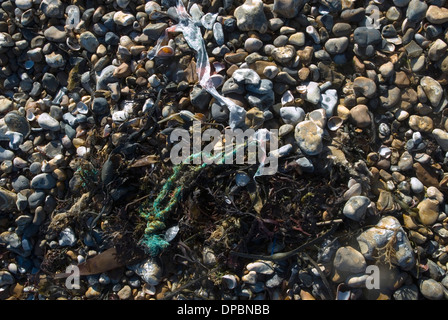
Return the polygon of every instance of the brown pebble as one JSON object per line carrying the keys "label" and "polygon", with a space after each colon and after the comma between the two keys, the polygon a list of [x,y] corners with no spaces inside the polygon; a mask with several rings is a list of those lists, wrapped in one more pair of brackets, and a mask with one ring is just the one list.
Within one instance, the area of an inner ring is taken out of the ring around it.
{"label": "brown pebble", "polygon": [[434,169],[427,165],[423,165],[417,162],[413,164],[413,167],[416,173],[416,176],[426,187],[433,186],[437,187],[439,184],[439,182],[436,176],[436,171],[435,173]]}
{"label": "brown pebble", "polygon": [[371,125],[371,118],[370,116],[368,107],[365,105],[361,104],[356,106],[350,110],[350,116],[353,123],[359,128],[365,128]]}

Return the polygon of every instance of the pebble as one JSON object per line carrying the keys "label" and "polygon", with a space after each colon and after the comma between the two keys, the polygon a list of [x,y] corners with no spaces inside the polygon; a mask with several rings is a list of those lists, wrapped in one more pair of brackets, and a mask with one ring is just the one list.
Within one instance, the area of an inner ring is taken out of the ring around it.
{"label": "pebble", "polygon": [[89,299],[95,299],[100,297],[101,295],[101,287],[97,284],[94,285],[88,288],[85,294],[86,298]]}
{"label": "pebble", "polygon": [[20,133],[25,139],[27,137],[31,130],[31,128],[28,122],[25,117],[22,116],[16,112],[12,111],[13,112],[9,112],[4,118],[4,121],[7,126],[9,130]]}
{"label": "pebble", "polygon": [[302,108],[298,107],[294,107],[290,106],[292,107],[282,107],[280,110],[280,115],[285,124],[291,124],[295,126],[296,125],[300,122],[304,120],[305,116],[305,112]]}
{"label": "pebble", "polygon": [[364,256],[360,252],[353,248],[349,246],[345,247],[340,247],[336,252],[333,262],[336,271],[340,274],[356,274],[363,273],[365,270],[367,265]]}
{"label": "pebble", "polygon": [[0,270],[0,286],[2,287],[8,285],[14,284],[15,282],[15,280],[13,276],[7,271],[2,270],[1,272]]}
{"label": "pebble", "polygon": [[345,52],[348,47],[349,43],[349,39],[346,37],[340,37],[338,38],[332,38],[328,40],[325,44],[325,50],[329,53],[333,55],[341,54]]}
{"label": "pebble", "polygon": [[323,146],[322,135],[323,137],[323,129],[317,125],[314,121],[306,120],[308,121],[303,121],[297,124],[295,128],[295,132],[294,136],[301,150],[307,155],[316,155],[322,152]]}
{"label": "pebble", "polygon": [[130,286],[129,285],[125,285],[122,289],[119,290],[117,294],[120,300],[129,300],[132,296],[132,290]]}
{"label": "pebble", "polygon": [[369,111],[368,107],[365,105],[357,105],[350,110],[350,118],[354,125],[358,127],[359,128],[366,128],[370,126],[372,120]]}
{"label": "pebble", "polygon": [[258,274],[267,275],[272,275],[274,272],[274,266],[273,262],[269,261],[260,260],[252,263],[249,263],[246,267],[246,268],[249,272],[253,271]]}
{"label": "pebble", "polygon": [[440,102],[442,98],[443,92],[442,88],[439,82],[428,76],[424,76],[420,81],[420,85],[421,85],[428,99],[433,107],[437,107]]}
{"label": "pebble", "polygon": [[40,8],[45,15],[46,17],[53,18],[62,18],[62,17],[64,13],[64,7],[63,3],[59,0],[43,0],[40,4]]}
{"label": "pebble", "polygon": [[425,279],[420,282],[419,286],[421,294],[427,299],[432,300],[440,300],[444,299],[444,289],[442,285],[438,282],[432,279]]}
{"label": "pebble", "polygon": [[37,119],[38,123],[42,129],[46,130],[55,131],[59,131],[60,129],[60,125],[59,121],[58,121],[49,115],[49,114],[45,112],[41,114],[40,114],[38,118]]}
{"label": "pebble", "polygon": [[364,196],[353,196],[348,200],[344,206],[343,211],[344,216],[345,216],[353,220],[358,222],[362,220],[363,220],[364,216],[366,215],[367,209],[371,202],[370,199]]}
{"label": "pebble", "polygon": [[93,33],[89,31],[85,31],[80,35],[79,42],[82,48],[83,48],[89,52],[92,53],[96,52],[97,49],[99,45],[99,41]]}
{"label": "pebble", "polygon": [[434,5],[430,5],[427,10],[426,13],[426,20],[433,24],[443,24],[447,22],[448,22],[448,10],[447,8]]}
{"label": "pebble", "polygon": [[367,98],[373,98],[376,94],[377,87],[374,81],[368,78],[364,77],[358,77],[354,80],[353,84],[353,88],[355,92],[360,94],[366,97]]}
{"label": "pebble", "polygon": [[417,205],[417,209],[419,210],[418,214],[420,222],[424,224],[425,225],[430,225],[434,224],[437,220],[439,215],[439,208],[438,210],[439,203],[437,200],[429,199],[424,199]]}
{"label": "pebble", "polygon": [[37,175],[32,179],[30,184],[31,188],[36,189],[51,189],[55,187],[56,185],[56,180],[51,174],[47,173],[42,173]]}
{"label": "pebble", "polygon": [[[394,216],[385,216],[378,222],[376,226],[369,228],[356,238],[358,242],[360,250],[366,260],[370,260],[374,259],[374,254],[378,248],[383,248],[391,239],[395,234],[395,240],[392,248],[395,250],[395,256],[392,260],[392,263],[397,265],[404,270],[409,270],[414,267],[415,261],[414,253],[411,245],[399,221]],[[394,230],[398,229],[396,235]]]}
{"label": "pebble", "polygon": [[421,193],[424,191],[424,186],[422,182],[415,177],[411,177],[410,179],[410,183],[412,191],[416,194],[420,194]]}
{"label": "pebble", "polygon": [[242,31],[249,31],[254,30],[262,34],[266,32],[268,27],[268,22],[263,10],[263,2],[260,0],[246,0],[243,4],[235,9],[234,14],[237,21],[237,27]]}
{"label": "pebble", "polygon": [[299,10],[303,4],[303,1],[299,0],[274,0],[273,11],[274,12],[279,15],[285,18],[289,18],[289,19],[293,18],[298,15]]}

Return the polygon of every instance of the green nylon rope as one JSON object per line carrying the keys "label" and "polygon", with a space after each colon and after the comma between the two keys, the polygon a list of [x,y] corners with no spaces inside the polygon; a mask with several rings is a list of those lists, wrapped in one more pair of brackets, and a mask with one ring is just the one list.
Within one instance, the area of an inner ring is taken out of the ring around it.
{"label": "green nylon rope", "polygon": [[[203,152],[199,152],[191,155],[180,164],[174,167],[173,174],[169,177],[151,206],[147,201],[140,209],[140,214],[147,222],[144,235],[139,243],[150,256],[155,256],[168,247],[169,243],[165,240],[164,236],[158,233],[166,228],[165,221],[170,213],[181,198],[182,193],[186,186],[174,186],[178,182],[184,173],[184,169],[190,161],[198,157],[201,157]],[[222,164],[228,156],[233,156],[242,147],[246,147],[247,141],[233,149],[231,153],[226,156],[224,151],[211,159],[215,160],[211,163]],[[198,173],[207,166],[207,162],[197,166],[193,166],[193,169],[189,171],[194,175]],[[170,196],[168,202],[164,201],[168,195]]]}

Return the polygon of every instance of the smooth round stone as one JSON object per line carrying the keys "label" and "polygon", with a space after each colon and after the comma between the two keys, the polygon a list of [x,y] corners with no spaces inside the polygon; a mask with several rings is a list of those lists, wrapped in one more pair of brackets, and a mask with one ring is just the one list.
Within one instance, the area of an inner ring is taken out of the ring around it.
{"label": "smooth round stone", "polygon": [[289,36],[288,41],[289,44],[299,47],[301,47],[305,45],[306,37],[305,39],[305,34],[302,32],[296,32],[298,33],[293,33],[293,34]]}
{"label": "smooth round stone", "polygon": [[447,22],[448,22],[448,10],[447,8],[434,5],[430,5],[427,11],[426,12],[426,20],[433,24],[443,24]]}
{"label": "smooth round stone", "polygon": [[14,111],[12,111],[7,114],[4,118],[4,120],[9,130],[12,131],[17,132],[22,134],[24,138],[26,138],[30,132],[31,130],[30,126],[26,118]]}
{"label": "smooth round stone", "polygon": [[380,43],[382,38],[381,33],[377,30],[373,28],[363,27],[359,27],[355,29],[354,34],[354,39],[355,43],[362,47],[366,47],[370,45],[374,46]]}
{"label": "smooth round stone", "polygon": [[410,182],[411,189],[415,194],[419,194],[424,191],[424,186],[422,182],[415,177],[411,177]]}
{"label": "smooth round stone", "polygon": [[414,250],[409,241],[406,234],[401,226],[400,222],[394,216],[384,216],[375,226],[368,229],[356,238],[359,245],[360,251],[367,260],[373,260],[379,249],[384,247],[393,237],[395,237],[393,248],[395,251],[396,260],[392,262],[397,265],[405,271],[412,269],[415,265]]}
{"label": "smooth round stone", "polygon": [[0,162],[7,161],[12,161],[14,159],[15,155],[13,151],[5,149],[1,147],[0,148]]}
{"label": "smooth round stone", "polygon": [[316,155],[322,152],[323,146],[322,139],[323,133],[323,129],[317,125],[314,121],[309,120],[307,121],[303,121],[297,124],[295,128],[295,138],[301,150],[307,155]]}
{"label": "smooth round stone", "polygon": [[46,72],[42,78],[42,85],[45,89],[51,93],[56,93],[57,90],[59,86],[59,82],[56,77],[53,74]]}
{"label": "smooth round stone", "polygon": [[399,288],[394,292],[393,297],[396,300],[418,300],[419,292],[418,287],[414,284],[410,284],[412,285],[405,285]]}
{"label": "smooth round stone", "polygon": [[373,98],[376,94],[377,87],[375,82],[372,80],[368,78],[364,77],[358,77],[354,80],[353,85],[354,92],[360,94],[368,98]]}
{"label": "smooth round stone", "polygon": [[13,276],[7,271],[0,271],[0,286],[5,286],[14,284],[16,282]]}
{"label": "smooth round stone", "polygon": [[209,103],[211,99],[211,95],[204,89],[198,86],[195,86],[190,93],[190,100],[192,105],[200,109],[201,110],[203,110],[208,107]]}
{"label": "smooth round stone", "polygon": [[407,171],[412,169],[413,167],[413,158],[411,154],[409,152],[405,151],[401,156],[399,160],[398,165],[399,170],[403,171]]}
{"label": "smooth round stone", "polygon": [[305,100],[315,105],[318,104],[321,99],[321,93],[320,88],[318,83],[311,81],[313,82],[309,82],[306,89]]}
{"label": "smooth round stone", "polygon": [[418,215],[421,222],[425,225],[430,225],[434,224],[437,220],[439,215],[439,203],[437,200],[429,199],[423,199],[416,207],[420,210],[419,211]]}
{"label": "smooth round stone", "polygon": [[296,51],[294,47],[290,45],[288,45],[281,47],[277,47],[273,49],[272,54],[273,59],[277,62],[284,65],[291,61],[296,55]]}
{"label": "smooth round stone", "polygon": [[349,36],[352,30],[352,28],[350,24],[349,23],[339,22],[335,24],[332,29],[332,33],[337,37]]}
{"label": "smooth round stone", "polygon": [[234,12],[234,16],[237,21],[237,27],[242,31],[256,31],[262,34],[266,32],[268,27],[268,22],[263,9],[263,2],[260,0],[246,0],[243,5],[236,8]]}
{"label": "smooth round stone", "polygon": [[425,133],[429,133],[433,131],[433,121],[430,117],[426,116],[420,117],[422,116],[414,115],[410,115],[408,123],[410,128],[415,131],[419,131]]}
{"label": "smooth round stone", "polygon": [[420,83],[427,97],[431,103],[432,107],[437,107],[439,104],[442,98],[443,94],[443,90],[439,82],[428,76],[425,76],[421,78]]}
{"label": "smooth round stone", "polygon": [[296,160],[297,165],[305,172],[309,173],[313,173],[314,171],[314,166],[312,162],[307,158],[305,157],[303,157]]}
{"label": "smooth round stone", "polygon": [[256,272],[258,274],[266,275],[270,275],[274,274],[275,270],[274,269],[274,263],[271,261],[260,260],[247,264],[246,268],[249,272],[252,271]]}
{"label": "smooth round stone", "polygon": [[338,97],[337,92],[335,89],[329,89],[322,93],[321,95],[321,99],[320,103],[322,108],[325,109],[326,114],[327,118],[330,118],[333,114],[337,105],[338,101]]}
{"label": "smooth round stone", "polygon": [[388,78],[392,76],[394,73],[394,65],[392,62],[388,62],[380,66],[379,70],[381,74],[384,78]]}
{"label": "smooth round stone", "polygon": [[17,192],[18,192],[25,189],[28,189],[30,185],[30,183],[29,179],[22,175],[21,175],[16,178],[12,180],[12,186],[16,193]]}
{"label": "smooth round stone", "polygon": [[282,47],[286,45],[288,41],[288,37],[285,35],[280,35],[274,39],[273,44],[274,46],[278,47]]}
{"label": "smooth round stone", "polygon": [[395,21],[399,20],[401,16],[401,11],[400,13],[399,9],[394,6],[392,6],[387,10],[386,14],[386,18],[391,21]]}
{"label": "smooth round stone", "polygon": [[448,133],[444,130],[437,128],[432,131],[432,134],[435,139],[444,152],[447,152],[448,150]]}
{"label": "smooth round stone", "polygon": [[17,199],[17,195],[15,193],[8,190],[0,187],[0,210],[7,211],[12,210],[16,207],[15,203]]}
{"label": "smooth round stone", "polygon": [[249,84],[245,86],[246,90],[250,92],[263,95],[267,94],[271,94],[273,89],[273,84],[271,80],[267,79],[261,79],[261,81],[256,85]]}
{"label": "smooth round stone", "polygon": [[60,125],[59,121],[58,121],[52,117],[47,113],[43,113],[39,115],[38,120],[37,118],[38,123],[42,129],[53,131],[59,131],[60,129]]}
{"label": "smooth round stone", "polygon": [[356,274],[363,273],[365,270],[367,265],[364,256],[360,252],[353,248],[349,246],[345,247],[342,247],[337,250],[333,262],[333,264],[337,272],[342,275],[349,274]]}
{"label": "smooth round stone", "polygon": [[0,98],[0,113],[2,113],[2,114],[10,111],[13,107],[13,102],[10,100],[6,98]]}
{"label": "smooth round stone", "polygon": [[[46,39],[53,42],[57,42],[59,43],[64,42],[67,37],[67,35],[65,31],[62,27],[56,26],[51,26],[45,30],[43,34]],[[27,52],[29,56],[32,51],[36,54],[41,54],[41,48],[36,48]],[[30,57],[33,61],[37,62],[36,60],[32,59],[31,55]]]}
{"label": "smooth round stone", "polygon": [[29,169],[32,174],[36,174],[35,175],[40,173],[41,171],[41,163],[39,162],[34,162],[30,165]]}
{"label": "smooth round stone", "polygon": [[433,279],[425,279],[427,280],[422,280],[420,283],[420,291],[423,296],[427,299],[432,300],[442,300],[444,297],[444,289],[441,283],[440,283]]}
{"label": "smooth round stone", "polygon": [[28,204],[30,208],[30,209],[34,209],[41,205],[43,205],[46,197],[45,192],[40,190],[33,192],[28,198]]}
{"label": "smooth round stone", "polygon": [[51,189],[55,187],[56,185],[56,180],[51,174],[47,173],[43,173],[36,175],[31,181],[31,188],[36,189]]}
{"label": "smooth round stone", "polygon": [[15,3],[16,7],[22,10],[26,10],[31,8],[33,4],[33,1],[31,0],[16,0]]}
{"label": "smooth round stone", "polygon": [[305,114],[304,110],[300,107],[288,106],[280,108],[280,115],[284,123],[287,124],[297,125],[297,124],[305,119]]}
{"label": "smooth round stone", "polygon": [[447,50],[448,46],[443,40],[439,39],[436,39],[432,44],[428,51],[428,58],[432,61],[437,61],[443,57]]}
{"label": "smooth round stone", "polygon": [[350,110],[350,118],[353,123],[358,127],[361,128],[365,128],[370,126],[372,120],[370,116],[368,107],[365,105],[357,105]]}
{"label": "smooth round stone", "polygon": [[59,0],[43,0],[41,3],[40,8],[45,15],[46,17],[51,18],[62,18],[62,17],[64,13],[64,4]]}
{"label": "smooth round stone", "polygon": [[259,39],[251,37],[246,40],[244,45],[245,51],[247,51],[249,53],[257,52],[262,48],[263,44],[263,42]]}
{"label": "smooth round stone", "polygon": [[251,178],[244,172],[238,172],[235,177],[236,184],[241,187],[243,187],[247,185],[251,180]]}
{"label": "smooth round stone", "polygon": [[87,51],[91,53],[95,53],[99,45],[99,42],[95,35],[89,31],[85,31],[80,35],[79,42],[82,48],[86,49]]}
{"label": "smooth round stone", "polygon": [[279,71],[278,67],[276,66],[266,66],[263,71],[263,75],[265,75],[268,79],[272,79],[276,77],[278,75]]}
{"label": "smooth round stone", "polygon": [[244,68],[245,69],[239,69],[234,72],[232,76],[235,81],[235,82],[240,83],[248,84],[257,85],[260,83],[261,79],[259,75],[253,70]]}
{"label": "smooth round stone", "polygon": [[334,55],[340,54],[345,52],[348,47],[349,41],[350,40],[346,37],[341,37],[337,38],[332,38],[328,40],[325,44],[325,49],[329,54]]}
{"label": "smooth round stone", "polygon": [[121,12],[123,11],[118,11],[117,13],[116,11],[113,17],[113,20],[117,25],[125,27],[128,26],[132,25],[136,20],[135,16],[129,13]]}
{"label": "smooth round stone", "polygon": [[92,110],[95,114],[102,115],[107,113],[110,111],[109,106],[108,100],[102,97],[98,97],[94,99],[92,105]]}
{"label": "smooth round stone", "polygon": [[411,0],[406,11],[406,16],[410,22],[414,23],[419,22],[425,17],[428,6],[425,1],[417,0]]}
{"label": "smooth round stone", "polygon": [[280,125],[279,132],[279,136],[282,137],[294,131],[294,125],[290,124],[285,124],[281,126]]}
{"label": "smooth round stone", "polygon": [[211,107],[211,114],[213,118],[213,119],[219,122],[224,122],[228,120],[229,118],[229,111],[227,107],[226,106],[222,106],[216,103],[213,103]]}
{"label": "smooth round stone", "polygon": [[299,0],[274,0],[273,12],[285,18],[294,18],[298,13],[300,8],[301,8],[303,1]]}
{"label": "smooth round stone", "polygon": [[149,24],[143,29],[143,33],[150,39],[153,40],[157,40],[160,36],[165,30],[168,26],[168,24],[164,23],[160,22],[162,23],[153,23]]}
{"label": "smooth round stone", "polygon": [[65,66],[66,62],[62,55],[61,54],[57,54],[53,52],[53,53],[50,54],[45,56],[45,60],[48,65],[52,68],[60,68]]}
{"label": "smooth round stone", "polygon": [[354,196],[349,199],[346,203],[343,209],[343,214],[347,217],[353,220],[358,222],[362,220],[364,217],[366,213],[367,209],[371,202],[370,199],[364,196]]}

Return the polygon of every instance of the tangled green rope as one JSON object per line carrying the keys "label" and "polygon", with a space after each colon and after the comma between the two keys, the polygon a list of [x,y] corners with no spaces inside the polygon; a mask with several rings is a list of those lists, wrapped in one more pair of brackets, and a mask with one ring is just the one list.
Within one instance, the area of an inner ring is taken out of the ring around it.
{"label": "tangled green rope", "polygon": [[[149,201],[142,206],[140,210],[140,214],[147,222],[144,235],[140,241],[140,243],[149,255],[156,256],[170,245],[160,233],[160,232],[166,228],[165,222],[169,214],[180,200],[183,192],[186,187],[185,185],[176,185],[182,181],[181,178],[188,172],[192,178],[208,165],[206,163],[196,166],[187,165],[194,159],[202,156],[202,152],[191,155],[180,164],[174,167],[173,174],[169,177],[156,198],[151,205]],[[211,163],[223,164],[226,158],[232,156],[242,147],[247,146],[246,142],[238,146],[229,154],[221,153],[211,159],[215,160]],[[186,172],[187,167],[192,169]]]}

